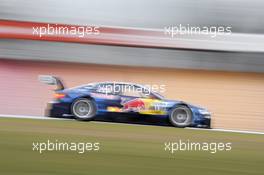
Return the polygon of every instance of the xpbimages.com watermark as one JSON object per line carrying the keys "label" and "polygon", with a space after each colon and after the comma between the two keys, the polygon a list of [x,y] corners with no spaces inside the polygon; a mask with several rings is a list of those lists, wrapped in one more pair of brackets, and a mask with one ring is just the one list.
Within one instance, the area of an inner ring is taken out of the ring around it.
{"label": "xpbimages.com watermark", "polygon": [[96,26],[64,26],[56,24],[48,24],[44,26],[38,26],[32,27],[32,31],[33,35],[37,35],[37,36],[41,37],[49,35],[53,35],[57,36],[68,35],[76,36],[82,38],[80,37],[84,37],[87,35],[99,35],[100,33],[100,27]]}
{"label": "xpbimages.com watermark", "polygon": [[151,92],[158,93],[165,93],[166,91],[166,85],[164,84],[146,84],[142,85],[132,84],[113,83],[104,85],[106,84],[99,85],[97,91],[103,93],[107,94],[105,95],[112,94],[119,94],[120,92],[127,93],[132,93],[132,92],[136,93],[141,93],[146,95],[150,95]]}
{"label": "xpbimages.com watermark", "polygon": [[219,35],[228,35],[232,34],[232,30],[231,32],[232,27],[230,26],[201,26],[203,27],[197,26],[190,26],[189,24],[185,25],[180,24],[176,26],[168,26],[164,27],[164,34],[172,38],[178,35],[208,35],[212,37],[213,38]]}
{"label": "xpbimages.com watermark", "polygon": [[211,143],[205,142],[192,142],[189,140],[183,141],[185,140],[180,140],[176,142],[165,142],[164,145],[164,150],[172,154],[173,154],[179,151],[206,151],[211,153],[214,154],[218,152],[225,151],[231,151],[232,147],[232,143],[228,142],[227,143],[221,142],[209,142]]}
{"label": "xpbimages.com watermark", "polygon": [[69,151],[76,152],[80,154],[82,154],[86,152],[97,151],[101,150],[100,149],[100,143],[98,142],[64,142],[56,140],[54,141],[46,140],[48,141],[42,142],[33,142],[32,145],[32,150],[35,151],[39,152],[41,155],[43,152],[60,151]]}

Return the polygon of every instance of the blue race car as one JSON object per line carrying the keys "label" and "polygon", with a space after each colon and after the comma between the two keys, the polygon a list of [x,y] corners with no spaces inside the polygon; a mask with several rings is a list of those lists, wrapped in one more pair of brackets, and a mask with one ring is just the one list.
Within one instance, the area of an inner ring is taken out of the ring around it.
{"label": "blue race car", "polygon": [[51,117],[56,117],[71,116],[78,120],[87,121],[95,119],[97,115],[103,114],[116,113],[132,114],[136,116],[145,115],[149,116],[150,115],[160,117],[167,118],[172,125],[178,127],[186,127],[190,126],[199,127],[210,128],[211,118],[211,114],[204,108],[198,107],[182,101],[172,100],[165,99],[163,96],[156,92],[151,91],[149,88],[138,84],[119,82],[104,82],[92,83],[72,88],[65,88],[61,80],[57,77],[45,75],[40,75],[39,80],[46,84],[58,86],[54,95],[55,99],[53,101],[49,102],[45,111],[45,115]]}

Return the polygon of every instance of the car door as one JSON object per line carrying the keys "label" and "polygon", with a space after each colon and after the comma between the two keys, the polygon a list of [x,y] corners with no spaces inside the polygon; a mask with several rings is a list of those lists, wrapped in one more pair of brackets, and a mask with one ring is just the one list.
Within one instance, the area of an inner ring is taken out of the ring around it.
{"label": "car door", "polygon": [[121,94],[120,92],[121,102],[123,112],[134,112],[139,113],[142,111],[146,110],[147,105],[145,102],[146,100],[144,99],[149,98],[143,93],[143,89],[140,87],[136,85],[128,84],[123,84]]}
{"label": "car door", "polygon": [[118,91],[115,90],[115,86],[114,83],[101,83],[97,85],[94,91],[91,95],[96,101],[98,105],[98,107],[101,111],[106,110],[104,111],[109,111],[110,108],[108,107],[116,107],[120,108],[121,106],[121,99]]}
{"label": "car door", "polygon": [[122,93],[120,94],[121,98],[121,105],[123,106],[122,109],[125,112],[133,112],[142,114],[161,115],[165,114],[166,112],[164,108],[163,109],[164,102],[160,99],[156,97],[153,93],[147,89],[143,87],[135,85],[131,85],[131,87],[128,87],[122,88]]}

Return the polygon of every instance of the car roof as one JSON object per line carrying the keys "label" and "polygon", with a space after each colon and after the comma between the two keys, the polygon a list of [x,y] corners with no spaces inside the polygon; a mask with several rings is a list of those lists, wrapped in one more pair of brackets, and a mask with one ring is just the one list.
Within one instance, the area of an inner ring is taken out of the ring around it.
{"label": "car roof", "polygon": [[82,85],[70,88],[68,89],[80,88],[84,88],[88,86],[95,86],[99,84],[120,84],[129,85],[133,85],[146,89],[151,92],[155,94],[161,98],[165,98],[157,92],[154,92],[145,86],[144,85],[128,82],[124,82],[110,81],[106,81],[104,82],[94,82],[87,84]]}
{"label": "car roof", "polygon": [[119,84],[132,85],[145,86],[140,84],[129,82],[125,82],[111,81],[106,81],[104,82],[95,82],[95,84]]}
{"label": "car roof", "polygon": [[69,89],[79,88],[89,86],[94,86],[100,84],[118,84],[131,85],[140,86],[138,87],[146,88],[145,86],[140,84],[129,82],[125,82],[111,81],[105,81],[103,82],[92,82],[88,84],[85,84],[77,86],[70,88]]}

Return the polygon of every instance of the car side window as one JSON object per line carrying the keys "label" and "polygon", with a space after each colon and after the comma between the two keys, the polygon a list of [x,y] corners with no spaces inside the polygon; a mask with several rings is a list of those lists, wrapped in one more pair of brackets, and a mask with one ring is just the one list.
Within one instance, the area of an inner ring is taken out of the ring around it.
{"label": "car side window", "polygon": [[122,95],[126,96],[135,97],[144,98],[148,98],[148,95],[150,94],[146,94],[146,92],[141,87],[133,85],[124,85],[122,89]]}
{"label": "car side window", "polygon": [[104,94],[108,95],[112,94],[110,95],[120,95],[121,90],[116,84],[110,83],[106,83],[108,84],[99,84],[96,89],[96,92],[100,93],[104,93]]}
{"label": "car side window", "polygon": [[96,92],[100,93],[109,94],[113,94],[113,85],[111,84],[98,84],[96,90]]}

